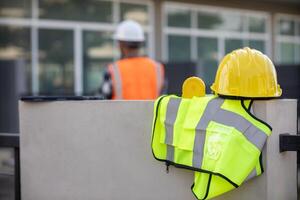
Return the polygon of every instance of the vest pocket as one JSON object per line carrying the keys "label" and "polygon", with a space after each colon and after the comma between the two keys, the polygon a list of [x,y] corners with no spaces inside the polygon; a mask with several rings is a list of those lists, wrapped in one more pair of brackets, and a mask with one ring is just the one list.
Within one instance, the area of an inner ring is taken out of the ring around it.
{"label": "vest pocket", "polygon": [[208,126],[206,133],[206,137],[205,141],[203,161],[203,169],[219,173],[230,179],[230,180],[239,185],[240,185],[251,172],[255,167],[259,157],[259,152],[256,147],[249,142],[244,136],[241,132],[237,131],[234,127],[227,126],[211,121]]}

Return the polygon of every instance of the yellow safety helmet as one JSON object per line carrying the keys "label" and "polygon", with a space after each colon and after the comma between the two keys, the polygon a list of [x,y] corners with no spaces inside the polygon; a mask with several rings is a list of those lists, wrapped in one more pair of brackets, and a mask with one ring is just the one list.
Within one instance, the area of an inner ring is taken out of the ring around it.
{"label": "yellow safety helmet", "polygon": [[282,92],[280,86],[277,82],[277,76],[275,68],[271,60],[265,55],[259,51],[247,47],[243,49],[238,49],[226,55],[220,63],[216,74],[215,81],[210,88],[218,95],[230,96],[252,98],[262,98],[277,97],[281,96]]}

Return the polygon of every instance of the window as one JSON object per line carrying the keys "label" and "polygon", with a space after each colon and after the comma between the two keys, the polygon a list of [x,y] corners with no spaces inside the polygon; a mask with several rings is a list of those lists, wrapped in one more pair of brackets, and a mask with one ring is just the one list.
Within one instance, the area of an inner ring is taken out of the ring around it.
{"label": "window", "polygon": [[279,21],[279,34],[282,35],[289,35],[294,36],[295,34],[295,22],[293,20],[289,20],[281,19]]}
{"label": "window", "polygon": [[[153,15],[153,6],[150,0],[140,2],[136,0],[87,0],[83,1],[65,0],[1,0],[0,5],[0,56],[10,56],[13,54],[26,61],[26,66],[28,82],[28,86],[35,95],[42,94],[75,94],[79,95],[84,94],[93,94],[99,88],[102,77],[101,73],[107,64],[119,58],[117,47],[117,43],[112,41],[112,34],[117,24],[121,21],[127,19],[137,20],[143,27],[145,31],[146,41],[145,47],[142,49],[142,53],[152,56],[154,55],[153,36],[154,38]],[[28,39],[25,47],[21,39],[26,37]],[[9,21],[9,28],[6,27]],[[10,42],[11,44],[5,45]],[[32,59],[31,63],[28,62]]]}
{"label": "window", "polygon": [[174,8],[170,7],[172,8],[167,8],[168,18],[168,26],[171,27],[191,27],[191,13],[189,10],[178,8]]}
{"label": "window", "polygon": [[0,17],[11,17],[18,18],[27,17],[31,17],[31,0],[1,0],[0,3]]}
{"label": "window", "polygon": [[208,88],[212,83],[213,78],[215,75],[217,69],[218,61],[218,42],[217,38],[200,37],[199,36],[197,40],[198,52],[198,65],[197,74],[203,79],[206,84]]}
{"label": "window", "polygon": [[220,18],[222,22],[217,28],[217,30],[224,31],[230,31],[239,32],[243,31],[244,16],[240,13],[223,12],[225,13],[220,13]]}
{"label": "window", "polygon": [[296,64],[299,64],[300,62],[300,55],[299,57],[300,53],[300,44],[297,44],[295,50],[295,56],[296,54],[295,59]]}
{"label": "window", "polygon": [[280,14],[276,16],[276,27],[277,31],[276,40],[276,62],[280,64],[300,64],[300,57],[299,59],[300,51],[299,47],[300,45],[300,16],[284,15]]}
{"label": "window", "polygon": [[85,94],[89,94],[91,95],[97,93],[100,86],[103,80],[103,73],[107,64],[113,60],[114,55],[113,47],[112,32],[85,31],[83,35],[84,57],[83,55],[84,71],[83,73],[84,77],[84,88]]}
{"label": "window", "polygon": [[203,11],[201,11],[197,13],[198,21],[198,28],[201,29],[209,29],[214,30],[218,28],[222,22],[222,20],[220,16],[217,13],[213,12],[214,13]]}
{"label": "window", "polygon": [[291,63],[295,60],[295,47],[293,43],[283,42],[281,43],[279,43],[280,54],[281,62],[282,63],[286,64]]}
{"label": "window", "polygon": [[249,28],[249,32],[254,33],[265,33],[266,31],[266,27],[267,27],[265,18],[264,17],[250,16],[248,18]]}
{"label": "window", "polygon": [[169,44],[168,42],[169,50],[169,56],[170,60],[175,61],[183,61],[190,60],[190,56],[191,52],[190,53],[191,47],[190,49],[191,45],[190,37],[186,36],[179,36],[169,35],[168,38]]}
{"label": "window", "polygon": [[30,29],[25,27],[15,26],[1,26],[0,24],[0,60],[3,61],[15,61],[17,65],[18,65],[22,68],[23,68],[22,72],[26,73],[26,78],[25,83],[26,85],[24,89],[29,92],[31,89],[31,61],[30,38]]}
{"label": "window", "polygon": [[149,11],[147,5],[136,4],[128,3],[121,3],[120,6],[121,21],[123,20],[127,20],[129,19],[134,20],[138,22],[142,25],[145,26],[149,24],[149,17],[148,15]]}
{"label": "window", "polygon": [[77,21],[100,22],[106,22],[108,23],[113,21],[112,16],[112,6],[113,8],[112,2],[108,1],[90,0],[85,0],[84,3],[82,1],[66,0],[56,1],[58,0],[39,0],[39,17],[42,19],[47,19],[70,20]]}
{"label": "window", "polygon": [[163,35],[165,39],[163,55],[164,60],[173,62],[184,61],[195,61],[197,64],[197,75],[205,80],[208,85],[212,84],[219,60],[226,54],[238,48],[242,48],[248,46],[259,50],[267,54],[271,54],[269,46],[271,41],[269,29],[270,23],[270,17],[268,13],[245,10],[231,9],[189,4],[185,4],[172,2],[166,2],[163,7],[163,16],[164,20]]}
{"label": "window", "polygon": [[231,52],[232,51],[236,49],[243,48],[244,44],[243,45],[243,40],[239,39],[226,39],[225,42],[225,52],[226,54]]}
{"label": "window", "polygon": [[248,45],[251,49],[252,48],[256,49],[262,52],[266,52],[266,48],[265,41],[261,40],[250,40],[248,41]]}
{"label": "window", "polygon": [[39,32],[39,72],[40,72],[39,76],[40,86],[39,90],[40,94],[52,95],[73,94],[74,88],[74,64],[73,59],[73,35],[72,31],[68,30],[56,30],[41,29]]}
{"label": "window", "polygon": [[14,154],[13,149],[7,148],[0,148],[0,195],[1,199],[14,199],[14,188],[15,190],[14,179]]}

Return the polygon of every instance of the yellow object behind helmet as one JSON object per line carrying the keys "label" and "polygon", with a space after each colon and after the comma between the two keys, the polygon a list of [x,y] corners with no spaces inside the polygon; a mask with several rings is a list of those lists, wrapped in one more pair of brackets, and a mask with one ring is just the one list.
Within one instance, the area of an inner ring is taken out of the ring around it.
{"label": "yellow object behind helmet", "polygon": [[227,96],[245,97],[254,98],[260,98],[277,97],[281,96],[282,92],[280,86],[277,82],[277,76],[275,68],[271,60],[267,56],[263,54],[259,51],[247,47],[245,48],[236,50],[226,55],[220,63],[216,74],[215,81],[210,88],[217,94]]}
{"label": "yellow object behind helmet", "polygon": [[185,98],[199,97],[205,96],[205,84],[202,79],[199,78],[194,76],[195,77],[190,77],[185,80],[182,86],[182,97]]}

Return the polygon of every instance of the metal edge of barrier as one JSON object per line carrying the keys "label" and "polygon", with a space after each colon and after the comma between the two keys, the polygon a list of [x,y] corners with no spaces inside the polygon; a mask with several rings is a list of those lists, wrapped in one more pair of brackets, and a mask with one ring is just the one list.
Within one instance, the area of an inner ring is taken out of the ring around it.
{"label": "metal edge of barrier", "polygon": [[14,179],[15,191],[15,200],[20,200],[21,198],[21,192],[20,173],[20,145],[19,134],[13,133],[0,133],[0,148],[13,148],[14,150],[14,161],[15,159],[14,171],[15,175],[14,173],[15,181]]}

